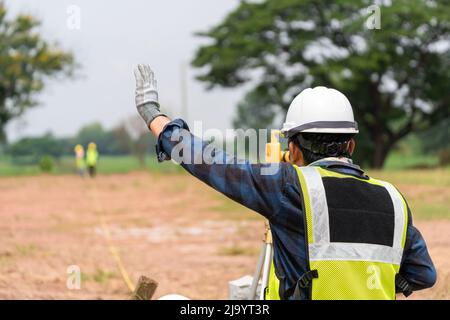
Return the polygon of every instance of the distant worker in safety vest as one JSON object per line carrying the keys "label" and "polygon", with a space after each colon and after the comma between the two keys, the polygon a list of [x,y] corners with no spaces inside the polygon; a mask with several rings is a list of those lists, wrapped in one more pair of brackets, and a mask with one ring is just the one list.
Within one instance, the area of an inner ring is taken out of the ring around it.
{"label": "distant worker in safety vest", "polygon": [[91,142],[90,144],[89,142],[88,148],[86,154],[86,162],[88,169],[89,175],[91,178],[95,177],[97,169],[98,158],[99,156],[97,149],[97,147],[95,143]]}
{"label": "distant worker in safety vest", "polygon": [[76,145],[74,149],[75,155],[75,161],[76,169],[78,173],[81,177],[84,177],[86,168],[85,158],[85,154],[84,149],[82,145],[78,144],[79,145]]}
{"label": "distant worker in safety vest", "polygon": [[390,183],[369,177],[361,168],[352,162],[351,158],[356,146],[354,138],[358,131],[351,104],[344,94],[334,89],[324,87],[306,88],[291,102],[282,131],[288,141],[290,162],[279,163],[279,169],[272,174],[265,174],[269,164],[252,164],[247,161],[239,161],[190,133],[187,124],[181,119],[171,120],[160,111],[155,75],[148,65],[141,65],[135,70],[136,82],[136,104],[138,111],[153,134],[158,137],[157,154],[160,161],[169,159],[183,149],[181,166],[194,176],[235,201],[259,213],[269,220],[273,238],[275,275],[277,281],[270,281],[266,298],[279,299],[395,299],[397,292],[407,296],[414,291],[433,286],[436,280],[436,271],[428,252],[425,242],[419,231],[414,227],[409,206],[399,191]]}

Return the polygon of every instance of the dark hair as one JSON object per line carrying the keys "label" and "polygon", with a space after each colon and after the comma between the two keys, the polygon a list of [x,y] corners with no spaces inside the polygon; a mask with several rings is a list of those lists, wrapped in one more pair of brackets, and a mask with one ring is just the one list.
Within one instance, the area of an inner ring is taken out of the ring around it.
{"label": "dark hair", "polygon": [[354,134],[345,134],[323,133],[300,133],[288,139],[288,142],[293,142],[302,152],[306,164],[308,164],[327,157],[344,157],[351,158],[351,156],[347,150],[348,148],[348,142],[353,138]]}

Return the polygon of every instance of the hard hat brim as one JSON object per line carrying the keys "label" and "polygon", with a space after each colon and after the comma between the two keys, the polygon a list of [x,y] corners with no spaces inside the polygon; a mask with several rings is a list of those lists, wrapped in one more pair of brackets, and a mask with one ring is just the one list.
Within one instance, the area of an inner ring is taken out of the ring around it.
{"label": "hard hat brim", "polygon": [[288,138],[293,136],[299,133],[305,132],[314,133],[329,133],[352,134],[357,134],[359,131],[357,122],[347,121],[317,121],[303,124],[298,126],[293,126],[292,123],[285,123],[281,132],[284,137]]}

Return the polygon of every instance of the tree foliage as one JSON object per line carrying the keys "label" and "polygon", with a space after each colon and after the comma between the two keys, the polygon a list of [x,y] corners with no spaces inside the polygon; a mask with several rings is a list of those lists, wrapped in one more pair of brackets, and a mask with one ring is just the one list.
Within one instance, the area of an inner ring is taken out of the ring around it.
{"label": "tree foliage", "polygon": [[[375,14],[367,9],[373,4],[372,0],[336,1],[314,0],[267,0],[263,1],[244,1],[219,24],[199,35],[208,39],[209,43],[199,48],[192,63],[196,67],[200,68],[198,79],[207,83],[209,87],[236,87],[250,82],[254,88],[239,106],[236,124],[246,123],[251,126],[266,127],[268,116],[286,111],[291,101],[302,89],[321,85],[336,88],[348,96],[352,104],[362,132],[363,144],[358,146],[359,156],[375,167],[381,167],[388,153],[397,142],[411,132],[431,127],[449,114],[450,92],[449,88],[450,76],[450,3],[446,1],[420,0],[407,0],[385,1],[381,6],[381,29],[369,29],[365,23]],[[269,125],[281,125],[275,121]]]}
{"label": "tree foliage", "polygon": [[65,152],[65,145],[63,141],[54,137],[51,133],[47,133],[42,136],[38,137],[34,137],[24,138],[11,145],[7,149],[8,153],[13,157],[15,163],[36,163],[44,156],[51,156],[57,159],[61,157]]}
{"label": "tree foliage", "polygon": [[44,156],[50,156],[58,160],[63,156],[73,156],[75,145],[80,144],[86,148],[90,142],[96,143],[99,153],[103,155],[126,155],[131,154],[136,156],[144,166],[146,154],[155,154],[154,146],[157,140],[154,137],[148,134],[148,130],[145,125],[142,126],[145,130],[135,128],[141,127],[142,120],[138,117],[133,117],[134,121],[130,123],[122,123],[115,127],[109,130],[104,128],[100,123],[96,122],[90,123],[80,128],[75,136],[65,137],[55,137],[52,133],[47,133],[41,136],[31,137],[25,137],[7,146],[5,150],[8,155],[12,156],[14,162],[20,164],[36,164]]}
{"label": "tree foliage", "polygon": [[449,117],[441,122],[429,129],[419,134],[418,137],[421,141],[421,145],[424,152],[428,153],[433,152],[439,152],[444,149],[450,149],[450,117]]}
{"label": "tree foliage", "polygon": [[37,105],[36,94],[44,90],[45,79],[61,75],[70,75],[75,65],[73,55],[44,40],[37,30],[41,23],[31,16],[22,14],[10,19],[7,15],[7,10],[4,3],[0,1],[0,143],[6,140],[5,127],[10,120],[21,115],[28,109]]}
{"label": "tree foliage", "polygon": [[131,153],[131,146],[133,142],[132,138],[123,126],[116,127],[111,130],[106,130],[99,122],[95,122],[86,125],[81,128],[73,139],[72,145],[79,144],[86,146],[91,142],[96,143],[98,150],[101,154],[114,155],[122,155]]}

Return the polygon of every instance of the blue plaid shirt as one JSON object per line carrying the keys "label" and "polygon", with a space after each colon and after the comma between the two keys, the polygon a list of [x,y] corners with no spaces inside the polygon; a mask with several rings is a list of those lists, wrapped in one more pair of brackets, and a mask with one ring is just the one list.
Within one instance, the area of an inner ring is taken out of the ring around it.
{"label": "blue plaid shirt", "polygon": [[[159,161],[169,160],[175,145],[179,151],[180,142],[184,149],[181,160],[181,166],[194,176],[231,199],[255,211],[269,220],[273,236],[274,256],[275,269],[286,298],[291,298],[298,280],[307,269],[305,230],[302,208],[302,195],[296,171],[293,166],[287,163],[280,163],[275,173],[270,175],[261,174],[262,170],[267,170],[270,164],[253,164],[247,161],[240,161],[228,155],[222,150],[213,147],[208,143],[191,134],[187,125],[183,120],[177,119],[167,124],[160,136],[156,148]],[[436,280],[436,271],[428,252],[425,242],[419,231],[413,226],[410,212],[410,216],[404,253],[400,269],[400,273],[408,282],[413,290],[419,290],[433,286]],[[348,173],[365,176],[363,171],[356,165],[326,161],[317,161],[314,165],[332,169],[341,173]],[[302,299],[306,299],[308,295],[308,289],[302,289],[300,293]]]}

